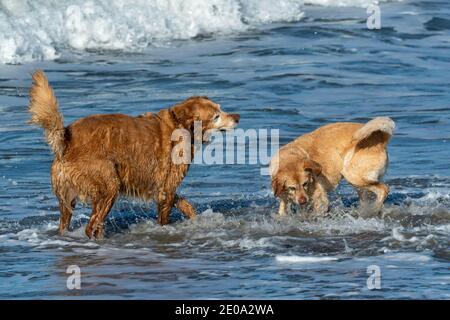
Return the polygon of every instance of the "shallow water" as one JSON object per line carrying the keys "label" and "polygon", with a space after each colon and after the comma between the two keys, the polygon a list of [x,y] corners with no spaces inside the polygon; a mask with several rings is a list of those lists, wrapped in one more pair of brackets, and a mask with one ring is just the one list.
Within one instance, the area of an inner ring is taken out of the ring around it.
{"label": "shallow water", "polygon": [[[31,51],[18,56],[20,65],[0,64],[0,298],[170,298],[288,298],[292,299],[345,298],[428,298],[449,299],[450,195],[450,125],[450,59],[450,4],[446,1],[410,1],[381,3],[382,31],[366,30],[364,8],[344,5],[366,3],[362,1],[339,1],[340,7],[305,5],[301,20],[289,15],[263,20],[265,7],[248,7],[241,26],[216,25],[216,29],[198,28],[197,33],[178,33],[183,29],[166,29],[167,38],[156,39],[143,49],[132,47],[115,50],[97,43],[76,50],[69,44],[55,43],[58,58],[41,62],[39,43],[28,46]],[[297,215],[281,219],[274,216],[277,204],[271,194],[269,177],[260,175],[260,165],[193,165],[179,190],[196,205],[200,214],[195,221],[184,221],[176,211],[169,226],[161,227],[155,223],[155,206],[124,199],[117,203],[108,219],[106,240],[90,241],[83,235],[90,208],[77,207],[70,232],[63,236],[57,235],[58,213],[57,202],[50,189],[49,170],[52,158],[41,131],[25,124],[29,116],[26,111],[30,72],[37,68],[44,68],[54,87],[67,123],[90,114],[119,112],[135,115],[169,106],[191,95],[207,95],[222,105],[224,110],[241,113],[240,128],[280,128],[280,142],[284,144],[301,134],[332,121],[365,121],[379,115],[391,116],[397,123],[397,131],[389,147],[391,163],[385,179],[392,189],[381,218],[363,219],[358,217],[357,195],[345,182],[332,195],[332,209],[329,217],[315,221]],[[66,268],[70,265],[79,265],[82,273],[82,290],[68,290]],[[367,266],[378,265],[381,270],[381,290],[368,290]],[[308,2],[327,4],[331,1]]]}

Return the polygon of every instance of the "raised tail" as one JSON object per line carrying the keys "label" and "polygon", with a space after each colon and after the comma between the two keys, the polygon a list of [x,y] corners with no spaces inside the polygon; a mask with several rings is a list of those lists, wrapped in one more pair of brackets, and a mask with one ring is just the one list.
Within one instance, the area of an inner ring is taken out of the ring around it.
{"label": "raised tail", "polygon": [[[395,122],[388,117],[378,117],[371,120],[353,134],[353,141],[361,147],[375,143],[381,143],[385,145],[388,143],[391,137],[394,133],[395,127]],[[372,143],[368,140],[373,140]]]}
{"label": "raised tail", "polygon": [[37,70],[32,76],[33,83],[30,92],[30,101],[28,110],[32,116],[29,123],[38,125],[42,127],[47,141],[56,157],[62,159],[65,146],[65,130],[63,121],[63,117],[59,110],[58,103],[56,98],[46,76],[43,71]]}

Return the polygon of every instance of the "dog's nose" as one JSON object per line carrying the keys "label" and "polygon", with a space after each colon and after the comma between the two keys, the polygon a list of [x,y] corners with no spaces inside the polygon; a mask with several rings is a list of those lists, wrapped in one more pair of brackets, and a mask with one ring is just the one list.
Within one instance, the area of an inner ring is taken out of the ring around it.
{"label": "dog's nose", "polygon": [[229,115],[231,116],[233,120],[237,123],[239,123],[240,119],[240,115],[238,114],[233,114]]}
{"label": "dog's nose", "polygon": [[298,198],[298,200],[299,204],[303,205],[304,204],[307,202],[306,198],[302,196]]}

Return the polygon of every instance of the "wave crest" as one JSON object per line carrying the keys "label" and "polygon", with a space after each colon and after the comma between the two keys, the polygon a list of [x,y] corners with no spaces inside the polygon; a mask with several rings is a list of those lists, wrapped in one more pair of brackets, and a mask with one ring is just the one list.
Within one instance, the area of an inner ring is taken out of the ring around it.
{"label": "wave crest", "polygon": [[114,50],[137,51],[144,47],[166,43],[172,40],[188,39],[202,35],[214,33],[224,34],[241,31],[260,24],[281,21],[299,21],[303,15],[302,6],[304,0],[147,0],[105,0],[89,1],[85,0],[48,2],[44,0],[0,0],[0,63],[19,63],[37,60],[52,60],[58,58],[64,49],[75,50]]}

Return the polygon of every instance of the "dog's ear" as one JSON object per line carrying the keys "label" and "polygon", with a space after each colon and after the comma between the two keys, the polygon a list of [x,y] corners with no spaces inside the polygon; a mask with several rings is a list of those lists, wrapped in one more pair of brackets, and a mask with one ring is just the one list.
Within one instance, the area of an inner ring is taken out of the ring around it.
{"label": "dog's ear", "polygon": [[285,181],[281,179],[277,176],[273,176],[272,179],[272,187],[275,197],[279,197],[281,194],[284,188],[284,185]]}
{"label": "dog's ear", "polygon": [[309,160],[305,160],[304,165],[304,169],[305,171],[317,176],[321,174],[322,170],[322,166],[318,163],[312,160],[308,159]]}
{"label": "dog's ear", "polygon": [[194,110],[192,101],[187,100],[170,108],[169,111],[174,119],[179,123],[186,129],[190,130],[192,129],[195,118],[193,114]]}

